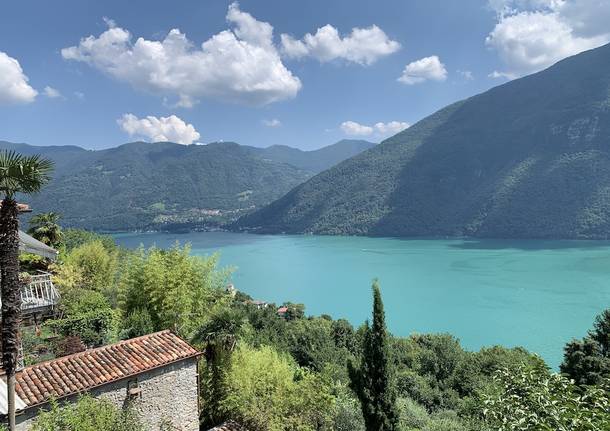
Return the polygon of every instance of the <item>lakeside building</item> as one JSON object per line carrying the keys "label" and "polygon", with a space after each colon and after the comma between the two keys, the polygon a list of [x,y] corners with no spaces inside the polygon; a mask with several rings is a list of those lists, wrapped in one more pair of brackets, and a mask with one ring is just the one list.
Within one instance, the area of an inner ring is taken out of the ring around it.
{"label": "lakeside building", "polygon": [[[173,429],[184,431],[199,431],[198,362],[202,353],[170,331],[166,330],[56,359],[23,368],[16,374],[17,412],[17,431],[28,431],[41,410],[48,409],[51,399],[63,403],[73,403],[83,394],[107,399],[120,408],[132,407],[139,415],[147,430],[158,430],[162,424],[172,423]],[[0,377],[0,415],[6,415],[6,382]]]}

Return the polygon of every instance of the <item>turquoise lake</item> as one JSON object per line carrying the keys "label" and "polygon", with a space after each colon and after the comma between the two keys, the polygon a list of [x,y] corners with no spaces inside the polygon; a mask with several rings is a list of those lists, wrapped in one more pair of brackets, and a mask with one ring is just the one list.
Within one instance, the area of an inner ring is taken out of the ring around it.
{"label": "turquoise lake", "polygon": [[561,361],[564,344],[572,338],[583,336],[592,325],[595,316],[610,305],[610,242],[581,241],[404,239],[314,236],[270,236],[217,232],[180,234],[123,234],[114,236],[125,247],[150,246],[169,247],[177,241],[191,244],[193,253],[201,256],[220,251],[222,266],[234,266],[233,284],[256,299],[279,303],[288,301],[305,303],[307,314],[329,314],[336,318],[346,318],[357,326],[369,318],[371,311],[371,282],[374,277],[380,280],[389,329],[397,335],[432,332],[448,332],[459,338],[465,348],[472,350],[491,345],[522,346],[542,356],[550,366],[557,368]]}

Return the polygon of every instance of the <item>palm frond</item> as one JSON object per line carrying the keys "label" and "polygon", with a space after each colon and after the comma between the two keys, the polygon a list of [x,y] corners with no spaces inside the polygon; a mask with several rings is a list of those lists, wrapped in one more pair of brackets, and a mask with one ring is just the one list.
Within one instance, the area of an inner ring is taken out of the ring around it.
{"label": "palm frond", "polygon": [[32,194],[37,192],[52,179],[50,175],[54,168],[54,164],[51,160],[44,158],[39,155],[24,156],[19,154],[14,151],[0,151],[0,191],[6,195],[11,197],[18,193]]}

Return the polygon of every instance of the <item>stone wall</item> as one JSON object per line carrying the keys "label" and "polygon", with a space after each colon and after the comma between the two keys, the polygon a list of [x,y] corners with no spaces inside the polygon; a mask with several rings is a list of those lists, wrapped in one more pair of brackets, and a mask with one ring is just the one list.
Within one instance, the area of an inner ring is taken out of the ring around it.
{"label": "stone wall", "polygon": [[[159,431],[160,424],[169,423],[178,431],[199,431],[198,387],[197,359],[192,358],[179,362],[93,389],[90,394],[95,397],[102,397],[110,400],[117,406],[121,408],[131,405],[135,410],[148,431]],[[17,417],[17,431],[28,431],[40,407],[28,409]],[[78,397],[71,397],[68,402],[75,402]]]}

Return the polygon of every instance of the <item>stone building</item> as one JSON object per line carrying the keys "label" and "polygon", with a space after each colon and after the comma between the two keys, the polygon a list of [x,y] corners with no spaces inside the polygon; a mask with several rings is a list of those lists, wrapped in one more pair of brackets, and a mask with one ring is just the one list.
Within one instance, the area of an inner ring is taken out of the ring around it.
{"label": "stone building", "polygon": [[171,423],[177,431],[199,431],[198,379],[197,364],[201,353],[182,339],[168,330],[83,352],[27,367],[18,372],[16,391],[18,396],[17,431],[27,431],[41,409],[45,409],[52,398],[60,402],[75,402],[81,394],[87,393],[95,397],[105,397],[121,408],[131,406],[139,415],[147,429],[157,431],[162,423]]}

